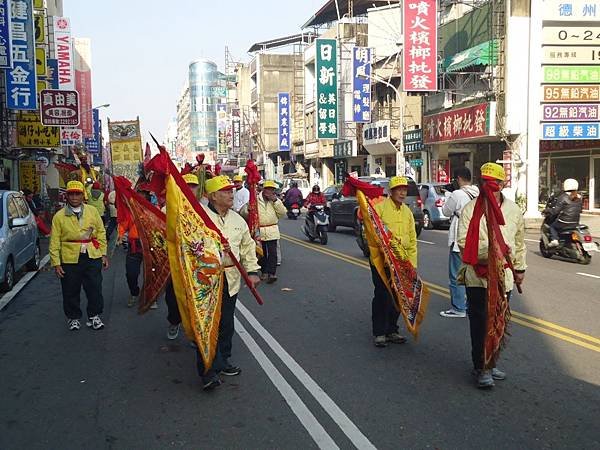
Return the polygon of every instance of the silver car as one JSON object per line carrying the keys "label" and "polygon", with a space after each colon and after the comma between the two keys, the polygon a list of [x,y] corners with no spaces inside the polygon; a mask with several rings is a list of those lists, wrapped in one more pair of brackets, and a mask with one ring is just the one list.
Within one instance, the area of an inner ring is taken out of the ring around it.
{"label": "silver car", "polygon": [[33,271],[38,270],[40,262],[40,247],[36,220],[21,192],[9,191],[0,191],[0,277],[1,282],[0,289],[8,291],[13,288],[15,281],[15,274],[23,268]]}

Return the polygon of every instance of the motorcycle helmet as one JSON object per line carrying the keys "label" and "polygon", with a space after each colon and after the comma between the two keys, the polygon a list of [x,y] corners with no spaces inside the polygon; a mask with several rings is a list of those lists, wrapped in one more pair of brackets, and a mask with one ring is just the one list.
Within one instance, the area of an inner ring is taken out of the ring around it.
{"label": "motorcycle helmet", "polygon": [[314,185],[312,188],[312,192],[314,193],[318,193],[320,192],[320,188],[319,185]]}
{"label": "motorcycle helmet", "polygon": [[563,184],[563,189],[565,192],[576,191],[578,190],[578,181],[574,179],[566,179]]}

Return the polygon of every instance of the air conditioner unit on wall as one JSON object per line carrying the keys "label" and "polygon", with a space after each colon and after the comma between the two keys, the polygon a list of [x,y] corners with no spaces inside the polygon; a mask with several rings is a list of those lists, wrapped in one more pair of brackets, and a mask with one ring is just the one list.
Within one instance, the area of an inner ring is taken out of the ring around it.
{"label": "air conditioner unit on wall", "polygon": [[445,94],[443,107],[446,109],[451,108],[454,104],[455,94],[451,91],[445,91],[444,96]]}

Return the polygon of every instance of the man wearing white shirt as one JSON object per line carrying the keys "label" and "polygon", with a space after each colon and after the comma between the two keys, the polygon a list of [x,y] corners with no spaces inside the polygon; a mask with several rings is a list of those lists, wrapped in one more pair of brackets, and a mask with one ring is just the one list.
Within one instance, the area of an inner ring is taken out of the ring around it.
{"label": "man wearing white shirt", "polygon": [[236,212],[239,212],[244,205],[249,202],[249,191],[243,184],[243,179],[241,175],[234,175],[233,179],[235,190],[234,194],[233,207],[232,209]]}

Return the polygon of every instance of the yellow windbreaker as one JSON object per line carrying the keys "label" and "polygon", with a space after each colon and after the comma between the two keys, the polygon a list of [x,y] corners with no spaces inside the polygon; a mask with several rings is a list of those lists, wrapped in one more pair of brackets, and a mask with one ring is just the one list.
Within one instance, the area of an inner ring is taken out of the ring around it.
{"label": "yellow windbreaker", "polygon": [[392,235],[400,241],[401,245],[406,252],[409,260],[416,269],[417,265],[417,239],[413,214],[408,206],[403,204],[399,207],[394,203],[392,199],[388,197],[383,201],[375,204],[375,210],[381,219],[386,228],[390,231]]}
{"label": "yellow windbreaker", "polygon": [[[107,249],[106,234],[103,222],[96,208],[83,204],[81,217],[78,221],[75,214],[68,205],[57,212],[54,216],[52,222],[52,229],[49,247],[49,251],[52,267],[64,264],[74,264],[78,263],[82,245],[86,245],[88,256],[93,259],[101,258],[107,254]],[[99,244],[97,249],[92,242],[84,244],[78,241],[92,239]]]}
{"label": "yellow windbreaker", "polygon": [[258,195],[258,211],[260,230],[260,240],[265,241],[276,240],[280,239],[280,233],[278,225],[279,219],[286,215],[287,211],[281,200],[277,199],[275,202],[265,201],[262,195]]}

